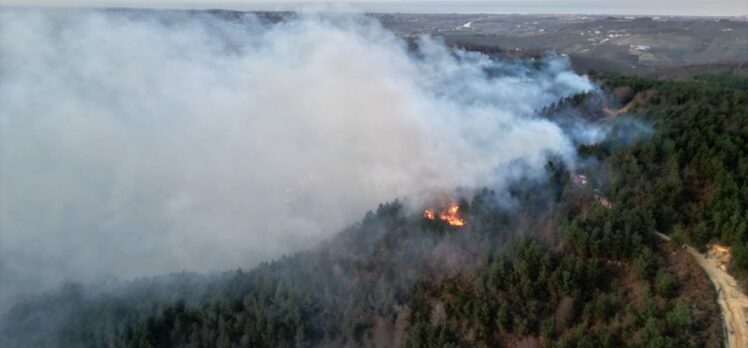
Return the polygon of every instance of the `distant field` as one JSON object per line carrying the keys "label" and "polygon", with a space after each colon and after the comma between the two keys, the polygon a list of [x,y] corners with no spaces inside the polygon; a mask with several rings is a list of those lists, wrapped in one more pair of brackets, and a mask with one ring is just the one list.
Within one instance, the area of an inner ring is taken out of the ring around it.
{"label": "distant field", "polygon": [[743,19],[666,17],[622,17],[559,15],[538,16],[520,15],[427,15],[405,14],[375,14],[388,28],[404,36],[426,34],[443,37],[446,42],[452,45],[493,52],[533,54],[547,50],[553,50],[571,57],[576,69],[582,71],[592,70],[616,73],[628,73],[659,76],[677,73],[731,73],[746,74],[744,65],[748,60],[748,21]]}

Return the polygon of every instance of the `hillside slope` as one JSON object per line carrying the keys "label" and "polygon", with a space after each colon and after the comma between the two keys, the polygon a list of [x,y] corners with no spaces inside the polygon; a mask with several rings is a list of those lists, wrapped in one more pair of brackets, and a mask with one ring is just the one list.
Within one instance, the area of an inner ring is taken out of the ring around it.
{"label": "hillside slope", "polygon": [[[715,237],[733,245],[735,272],[745,271],[743,248],[748,248],[743,230],[746,164],[746,91],[704,80],[696,82],[659,82],[635,78],[597,76],[610,89],[627,86],[637,93],[649,92],[631,111],[635,116],[620,115],[610,120],[612,131],[600,145],[578,147],[584,164],[573,170],[549,161],[545,180],[519,180],[509,190],[511,206],[489,189],[465,194],[458,202],[459,212],[466,225],[458,228],[438,219],[431,220],[397,200],[383,205],[318,248],[263,264],[251,270],[208,275],[176,274],[112,285],[72,285],[17,305],[1,319],[0,336],[4,347],[49,346],[216,347],[389,346],[426,347],[441,346],[656,347],[718,347],[722,338],[715,292],[701,270],[682,249],[662,244],[653,232],[658,230],[702,244]],[[583,95],[565,100],[556,108],[602,113],[597,95]],[[650,132],[642,131],[643,119],[655,128]],[[576,180],[579,173],[586,173],[590,182]]]}

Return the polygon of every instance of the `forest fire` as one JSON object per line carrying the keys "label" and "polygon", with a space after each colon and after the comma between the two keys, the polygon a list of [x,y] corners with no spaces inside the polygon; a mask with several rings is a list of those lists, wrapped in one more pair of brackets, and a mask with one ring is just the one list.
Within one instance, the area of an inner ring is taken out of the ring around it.
{"label": "forest fire", "polygon": [[[438,217],[441,220],[445,221],[449,224],[453,226],[464,226],[465,222],[463,218],[460,217],[459,212],[459,207],[457,204],[453,204],[448,207],[440,211]],[[436,220],[436,212],[433,210],[425,210],[424,215],[425,218],[431,220]]]}

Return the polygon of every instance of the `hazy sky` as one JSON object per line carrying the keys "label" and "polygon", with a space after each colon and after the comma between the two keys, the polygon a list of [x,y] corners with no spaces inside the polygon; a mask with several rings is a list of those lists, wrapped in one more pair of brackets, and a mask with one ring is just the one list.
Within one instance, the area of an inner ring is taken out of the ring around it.
{"label": "hazy sky", "polygon": [[257,1],[247,0],[157,0],[153,1],[145,0],[0,0],[1,4],[10,5],[26,4],[37,5],[68,5],[99,6],[152,7],[180,7],[250,9],[269,10],[286,10],[314,3],[350,4],[354,7],[368,11],[387,12],[448,13],[559,13],[663,15],[712,16],[748,16],[748,0],[638,0],[618,1],[588,0],[499,0],[477,1],[444,1],[422,0],[399,1],[389,0],[370,1],[364,0],[332,1],[319,1],[295,0],[278,1],[264,0]]}

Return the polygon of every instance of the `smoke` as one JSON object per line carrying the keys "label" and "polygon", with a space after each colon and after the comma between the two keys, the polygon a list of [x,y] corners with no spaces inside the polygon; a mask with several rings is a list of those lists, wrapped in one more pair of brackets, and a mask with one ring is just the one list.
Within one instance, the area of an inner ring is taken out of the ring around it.
{"label": "smoke", "polygon": [[21,10],[3,8],[0,14],[0,281],[3,296],[56,285],[62,280],[110,276],[125,278],[183,270],[199,271],[243,267],[314,245],[360,217],[366,210],[397,197],[409,197],[415,204],[429,193],[463,187],[502,186],[510,176],[530,176],[540,171],[549,154],[573,160],[571,141],[556,124],[536,116],[536,111],[561,98],[594,88],[588,80],[571,72],[565,59],[551,56],[541,61],[499,62],[477,53],[449,49],[437,39],[419,38],[416,50],[366,16],[305,13],[273,25],[253,16],[157,11]]}

